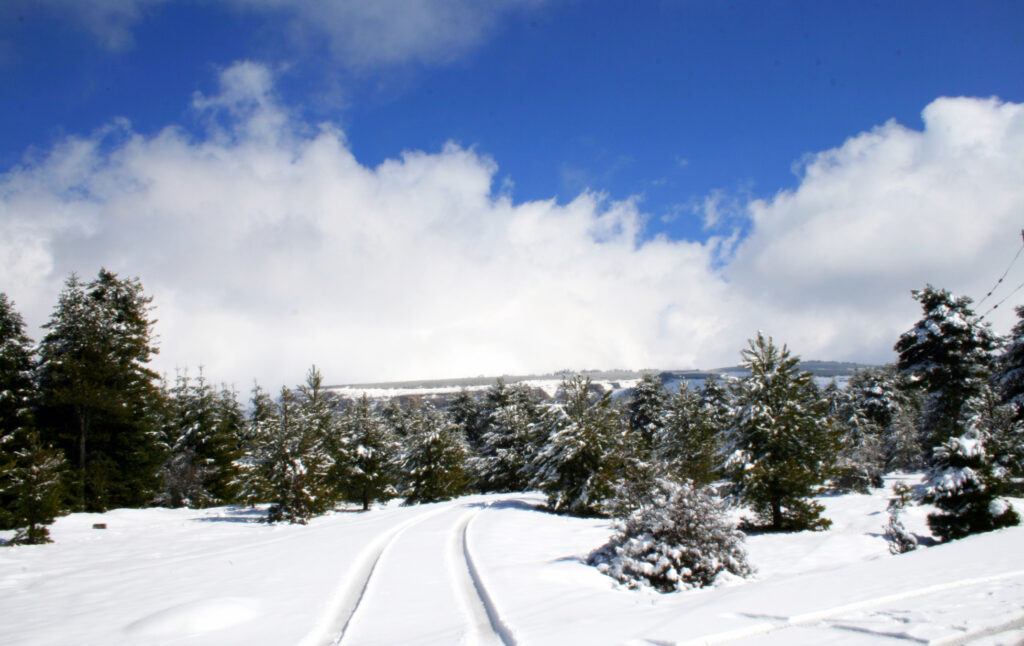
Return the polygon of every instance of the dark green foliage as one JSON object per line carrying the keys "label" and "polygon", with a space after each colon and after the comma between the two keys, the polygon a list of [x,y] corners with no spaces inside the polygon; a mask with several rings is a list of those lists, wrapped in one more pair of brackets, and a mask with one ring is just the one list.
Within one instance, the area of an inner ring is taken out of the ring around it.
{"label": "dark green foliage", "polygon": [[50,542],[48,526],[62,510],[62,500],[63,494],[61,477],[66,467],[66,462],[62,454],[51,447],[43,446],[38,432],[33,430],[24,434],[21,448],[14,452],[14,463],[0,482],[4,493],[13,502],[7,510],[8,524],[19,529],[11,540],[11,544],[36,544]]}
{"label": "dark green foliage", "polygon": [[489,392],[485,400],[487,406],[483,411],[486,416],[485,431],[481,439],[478,457],[473,460],[477,489],[486,492],[508,492],[525,490],[529,481],[529,466],[532,462],[537,422],[539,418],[539,405],[530,389],[521,385],[506,387],[500,380],[498,385]]}
{"label": "dark green foliage", "polygon": [[348,460],[335,462],[341,473],[345,500],[362,504],[364,510],[369,510],[371,503],[387,501],[396,495],[395,480],[395,469],[399,448],[390,430],[383,420],[373,409],[365,395],[345,410],[340,419],[340,431]]}
{"label": "dark green foliage", "polygon": [[626,408],[626,418],[628,425],[639,445],[634,450],[648,455],[653,448],[656,438],[660,434],[663,424],[663,419],[668,398],[661,380],[656,374],[644,374],[631,395]]}
{"label": "dark green foliage", "polygon": [[894,348],[899,354],[898,369],[909,376],[925,395],[920,425],[924,448],[928,451],[963,433],[964,407],[968,400],[977,395],[990,374],[992,366],[992,353],[999,345],[989,326],[976,316],[970,306],[971,298],[953,296],[948,292],[928,285],[924,290],[915,290],[912,294],[921,304],[925,315],[913,328],[902,335]]}
{"label": "dark green foliage", "polygon": [[1000,397],[1001,403],[1012,405],[1015,417],[1024,421],[1024,306],[1017,306],[1016,311],[1018,321],[1011,332],[1008,342],[1003,352],[996,361],[996,369],[993,379]]}
{"label": "dark green foliage", "polygon": [[744,367],[750,371],[737,388],[737,412],[732,441],[733,452],[727,466],[739,497],[758,514],[757,525],[772,531],[792,531],[827,528],[830,521],[820,518],[821,506],[810,499],[832,473],[835,453],[834,433],[828,415],[828,402],[814,385],[810,374],[795,370],[800,358],[792,356],[784,345],[781,350],[759,332],[757,337],[742,354]]}
{"label": "dark green foliage", "polygon": [[608,394],[598,395],[591,387],[590,379],[576,376],[563,381],[561,391],[563,401],[550,407],[544,414],[540,423],[547,439],[535,462],[535,475],[532,484],[547,494],[549,508],[555,512],[584,516],[602,515],[606,502],[613,494],[613,486],[622,465],[624,450],[622,444],[621,419]]}
{"label": "dark green foliage", "polygon": [[705,400],[699,393],[689,390],[684,381],[676,393],[671,396],[666,403],[657,437],[657,456],[666,466],[667,471],[680,480],[691,480],[699,486],[710,483],[716,478],[721,459],[722,430],[717,423],[717,412],[713,403]]}
{"label": "dark green foliage", "polygon": [[920,412],[919,398],[908,382],[908,377],[897,372],[895,366],[890,366],[859,370],[851,378],[847,387],[851,402],[863,422],[880,429],[882,446],[885,458],[885,473],[897,470],[912,471],[920,468],[925,462],[918,436],[916,421]]}
{"label": "dark green foliage", "polygon": [[122,279],[103,269],[95,280],[83,285],[75,275],[69,276],[50,321],[44,326],[48,331],[40,346],[39,380],[41,395],[39,424],[49,438],[72,459],[75,469],[71,494],[75,508],[98,512],[114,506],[143,506],[152,499],[158,482],[157,471],[164,460],[159,441],[159,430],[162,393],[155,373],[146,366],[157,349],[153,341],[150,298],[144,295],[139,279]]}
{"label": "dark green foliage", "polygon": [[936,448],[924,501],[935,505],[941,511],[928,515],[928,524],[934,535],[945,541],[962,538],[971,534],[989,531],[1019,524],[1020,518],[1010,505],[1000,498],[1003,493],[1004,482],[999,472],[993,468],[992,460],[984,445],[984,436],[975,425],[964,436],[952,438]]}
{"label": "dark green foliage", "polygon": [[[447,408],[447,412],[452,421],[463,433],[470,447],[474,450],[478,450],[482,442],[488,420],[489,409],[484,405],[471,393],[464,387],[452,400]],[[499,378],[499,384],[503,385],[504,381]]]}
{"label": "dark green foliage", "polygon": [[266,391],[256,384],[252,391],[249,414],[244,426],[241,439],[240,456],[235,465],[237,473],[234,485],[236,489],[239,501],[252,505],[273,499],[273,489],[270,482],[273,471],[272,459],[281,425],[280,412],[278,406]]}
{"label": "dark green foliage", "polygon": [[332,509],[340,497],[340,484],[334,467],[339,455],[331,450],[333,440],[339,436],[337,421],[323,386],[323,377],[314,366],[309,372],[305,383],[294,392],[287,389],[282,390],[277,432],[270,438],[265,450],[265,480],[269,496],[274,503],[268,514],[268,522],[286,521],[294,523],[304,523],[310,518]]}
{"label": "dark green foliage", "polygon": [[241,455],[240,444],[244,417],[233,390],[223,387],[218,390],[212,387],[201,372],[195,380],[184,374],[179,374],[176,384],[169,394],[164,432],[168,449],[168,457],[161,471],[162,489],[156,499],[158,503],[176,507],[184,506],[199,507],[230,503],[236,500],[236,461]]}
{"label": "dark green foliage", "polygon": [[33,380],[33,359],[32,342],[25,334],[23,320],[5,294],[0,293],[0,528],[12,528],[13,519],[5,517],[4,511],[13,509],[16,499],[14,490],[8,492],[3,484],[15,466],[16,452],[24,446],[28,433],[34,429],[34,419],[31,408],[36,395]]}
{"label": "dark green foliage", "polygon": [[462,433],[449,418],[428,403],[414,407],[406,413],[407,449],[403,462],[403,471],[406,477],[405,498],[406,505],[443,501],[462,495],[469,483],[467,468],[468,448]]}

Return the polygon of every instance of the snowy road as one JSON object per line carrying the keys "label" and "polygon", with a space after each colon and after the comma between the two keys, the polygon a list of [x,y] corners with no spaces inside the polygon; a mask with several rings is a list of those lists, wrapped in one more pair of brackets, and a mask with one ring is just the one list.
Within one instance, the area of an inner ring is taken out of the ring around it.
{"label": "snowy road", "polygon": [[[101,515],[79,514],[60,519],[52,531],[57,544],[0,549],[0,643],[7,645],[245,645],[353,646],[379,644],[529,645],[534,644],[915,644],[988,646],[1024,643],[1024,529],[1010,529],[892,557],[880,535],[886,499],[881,491],[872,496],[842,496],[823,499],[835,524],[830,532],[750,537],[747,545],[758,576],[709,589],[666,595],[621,590],[582,560],[609,537],[608,522],[555,516],[536,509],[542,499],[536,494],[474,496],[444,503],[403,508],[395,505],[365,513],[338,512],[301,526],[267,526],[256,512],[234,508],[203,510],[116,510]],[[913,532],[923,533],[925,509],[912,509],[905,521]],[[93,522],[106,522],[107,530],[92,530]]]}

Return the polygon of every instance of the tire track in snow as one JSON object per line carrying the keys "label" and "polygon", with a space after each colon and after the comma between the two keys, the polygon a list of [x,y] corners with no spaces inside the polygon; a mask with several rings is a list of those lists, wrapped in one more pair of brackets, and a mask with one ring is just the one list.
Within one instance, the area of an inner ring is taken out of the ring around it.
{"label": "tire track in snow", "polygon": [[[997,575],[957,580],[893,594],[881,596],[810,612],[797,614],[787,618],[781,617],[776,621],[766,622],[724,632],[707,635],[691,640],[674,642],[675,646],[708,646],[726,643],[793,627],[811,625],[847,613],[881,605],[892,602],[905,600],[964,587],[989,583],[1024,576],[1024,570],[1016,570]],[[955,644],[966,637],[962,635],[956,635],[950,638],[942,638],[929,641],[928,643],[945,644],[947,639],[953,639],[947,643]],[[983,628],[977,635],[965,636],[971,640],[986,632]],[[1000,632],[1010,629],[1001,626],[994,629]]]}
{"label": "tire track in snow", "polygon": [[361,551],[352,570],[328,606],[328,610],[319,624],[300,642],[298,646],[339,646],[344,643],[345,634],[357,612],[376,571],[386,552],[402,533],[414,526],[450,509],[450,505],[441,507],[415,516],[382,533]]}
{"label": "tire track in snow", "polygon": [[516,646],[516,641],[511,631],[501,618],[476,565],[470,546],[469,535],[469,526],[481,511],[480,509],[466,513],[458,523],[452,544],[453,579],[462,599],[467,615],[470,619],[470,631],[467,636],[469,644],[501,644],[505,646]]}

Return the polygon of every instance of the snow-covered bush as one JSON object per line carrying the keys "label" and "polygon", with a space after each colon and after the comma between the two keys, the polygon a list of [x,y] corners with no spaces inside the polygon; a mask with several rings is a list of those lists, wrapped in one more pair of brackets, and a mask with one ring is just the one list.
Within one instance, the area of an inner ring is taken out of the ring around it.
{"label": "snow-covered bush", "polygon": [[971,534],[989,531],[1019,524],[1019,516],[1008,503],[1000,499],[1002,480],[1000,470],[994,468],[981,436],[973,428],[966,435],[952,438],[935,449],[932,469],[929,475],[924,501],[935,505],[941,512],[928,515],[928,524],[934,534],[944,541],[961,538]]}
{"label": "snow-covered bush", "polygon": [[723,503],[709,487],[697,488],[689,481],[680,482],[660,477],[639,507],[615,520],[616,532],[608,543],[590,555],[589,563],[630,588],[651,587],[661,592],[667,592],[711,585],[722,571],[745,577],[752,573],[743,544],[744,536],[726,517]]}
{"label": "snow-covered bush", "polygon": [[888,506],[889,516],[888,522],[884,527],[884,536],[889,542],[889,552],[895,555],[915,550],[918,546],[918,542],[915,536],[907,530],[900,519],[900,514],[911,498],[912,488],[902,483],[896,483],[893,488],[894,497],[890,501]]}

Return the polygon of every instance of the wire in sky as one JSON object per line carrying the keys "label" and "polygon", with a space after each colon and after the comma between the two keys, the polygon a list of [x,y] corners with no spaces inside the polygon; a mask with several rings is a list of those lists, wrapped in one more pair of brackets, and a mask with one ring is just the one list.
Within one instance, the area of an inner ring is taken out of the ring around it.
{"label": "wire in sky", "polygon": [[[985,296],[976,303],[976,306],[979,306],[989,298],[1004,280],[1008,273],[1024,250],[1024,228],[1021,230],[1022,246],[1018,249],[1016,254],[1003,274]],[[998,306],[998,304],[989,310],[990,312]],[[1006,300],[1005,298],[1004,301],[1000,301],[1000,304]]]}

